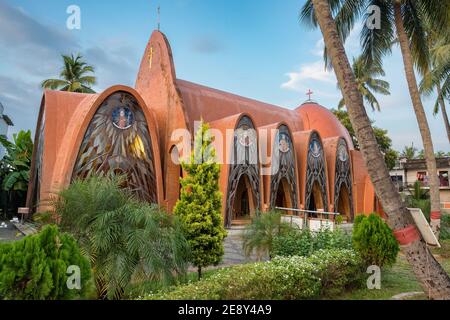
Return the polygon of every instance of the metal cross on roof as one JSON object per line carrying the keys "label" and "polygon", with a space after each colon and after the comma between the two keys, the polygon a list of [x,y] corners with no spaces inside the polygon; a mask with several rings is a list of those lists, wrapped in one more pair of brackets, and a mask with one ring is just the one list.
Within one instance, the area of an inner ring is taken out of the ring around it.
{"label": "metal cross on roof", "polygon": [[309,99],[307,100],[311,101],[311,97],[313,93],[310,89],[309,89],[307,93],[306,94],[308,95]]}

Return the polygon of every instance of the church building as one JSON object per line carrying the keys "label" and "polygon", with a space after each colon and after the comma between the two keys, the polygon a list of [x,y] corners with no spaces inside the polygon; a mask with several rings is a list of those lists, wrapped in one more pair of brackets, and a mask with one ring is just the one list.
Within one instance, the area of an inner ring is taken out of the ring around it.
{"label": "church building", "polygon": [[292,110],[242,97],[177,78],[170,45],[163,33],[154,31],[144,53],[134,88],[121,85],[113,86],[98,94],[85,94],[56,91],[45,91],[41,104],[37,125],[30,183],[26,206],[33,212],[44,210],[48,205],[48,200],[76,179],[94,174],[110,172],[127,175],[127,185],[140,199],[160,205],[170,213],[179,198],[180,182],[183,171],[177,159],[187,156],[186,151],[180,150],[179,137],[175,132],[189,132],[193,141],[197,122],[204,121],[215,132],[223,137],[217,144],[224,159],[221,163],[220,190],[223,194],[222,207],[225,226],[247,222],[258,211],[266,211],[276,207],[339,213],[349,222],[358,214],[367,214],[378,210],[376,197],[360,152],[356,150],[346,129],[328,109],[310,100]]}

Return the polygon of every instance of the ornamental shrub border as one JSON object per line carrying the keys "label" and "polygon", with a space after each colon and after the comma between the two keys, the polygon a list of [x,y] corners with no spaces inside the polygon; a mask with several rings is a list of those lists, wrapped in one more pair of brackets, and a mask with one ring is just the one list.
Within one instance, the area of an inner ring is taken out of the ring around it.
{"label": "ornamental shrub border", "polygon": [[364,273],[362,260],[354,250],[321,250],[308,257],[276,257],[272,261],[236,266],[220,270],[210,277],[194,283],[172,288],[172,290],[150,294],[143,299],[152,300],[296,300],[321,298],[338,294],[346,289],[360,286]]}

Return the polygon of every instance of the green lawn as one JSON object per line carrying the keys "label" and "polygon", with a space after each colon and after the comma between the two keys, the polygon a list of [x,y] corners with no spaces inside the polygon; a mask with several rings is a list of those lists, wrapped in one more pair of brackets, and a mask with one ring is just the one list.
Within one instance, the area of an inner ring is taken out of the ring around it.
{"label": "green lawn", "polygon": [[[370,290],[366,288],[352,291],[336,297],[333,299],[352,300],[387,300],[396,295],[401,293],[412,292],[420,292],[422,290],[415,277],[408,263],[403,255],[399,254],[396,264],[391,268],[382,270],[381,280],[382,282],[380,290]],[[439,261],[446,271],[450,274],[450,240],[442,241],[442,248],[433,251]],[[425,295],[421,298],[425,299]]]}

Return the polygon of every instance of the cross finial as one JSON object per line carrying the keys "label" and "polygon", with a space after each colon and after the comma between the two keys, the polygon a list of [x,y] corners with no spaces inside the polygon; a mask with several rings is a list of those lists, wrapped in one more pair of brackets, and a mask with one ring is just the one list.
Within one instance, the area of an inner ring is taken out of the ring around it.
{"label": "cross finial", "polygon": [[311,97],[313,93],[310,89],[309,89],[307,93],[306,94],[308,95],[309,99],[307,100],[311,101]]}
{"label": "cross finial", "polygon": [[157,26],[159,32],[160,30],[160,5],[158,5],[157,14],[158,16],[157,21],[158,19]]}

